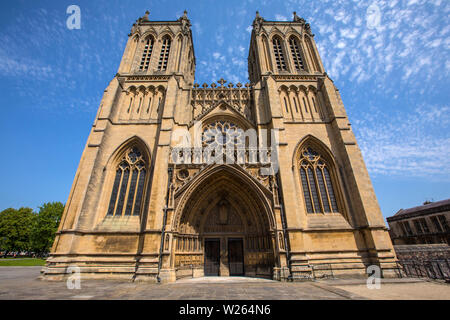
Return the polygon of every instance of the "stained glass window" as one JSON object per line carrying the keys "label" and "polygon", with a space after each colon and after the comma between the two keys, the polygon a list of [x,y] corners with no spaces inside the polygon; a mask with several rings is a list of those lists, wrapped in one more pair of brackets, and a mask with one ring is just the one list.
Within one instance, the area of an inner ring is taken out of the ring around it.
{"label": "stained glass window", "polygon": [[323,174],[322,170],[318,167],[316,167],[316,174],[319,186],[319,188],[323,205],[325,213],[326,212],[331,212],[330,206],[328,201],[326,188],[324,183]]}
{"label": "stained glass window", "polygon": [[136,147],[131,147],[126,152],[117,168],[107,214],[111,216],[136,215],[140,215],[146,172],[146,167],[144,158],[140,150]]}
{"label": "stained glass window", "polygon": [[328,167],[326,163],[322,158],[321,155],[309,147],[302,149],[300,161],[300,175],[306,207],[308,213],[324,213],[339,212],[332,181]]}
{"label": "stained glass window", "polygon": [[314,211],[312,205],[310,193],[306,176],[306,172],[304,168],[300,168],[300,169],[302,184],[307,210],[308,213],[314,213]]}

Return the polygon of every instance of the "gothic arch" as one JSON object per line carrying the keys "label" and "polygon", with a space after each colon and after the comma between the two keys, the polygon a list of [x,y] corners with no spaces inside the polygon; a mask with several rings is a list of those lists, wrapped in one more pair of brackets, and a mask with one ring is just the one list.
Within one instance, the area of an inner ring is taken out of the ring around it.
{"label": "gothic arch", "polygon": [[293,91],[297,93],[299,90],[300,89],[296,86],[292,84],[292,85],[289,86],[288,91]]}
{"label": "gothic arch", "polygon": [[153,37],[153,39],[155,42],[158,37],[156,31],[153,29],[149,29],[147,30],[141,35],[141,39],[145,40],[146,39],[148,38],[146,37]]}
{"label": "gothic arch", "polygon": [[283,35],[281,35],[277,32],[270,36],[271,42],[271,49],[273,58],[276,65],[276,71],[280,72],[281,71],[290,71],[290,65],[288,57],[288,52],[285,39]]}
{"label": "gothic arch", "polygon": [[132,93],[136,93],[137,90],[136,86],[132,85],[128,87],[125,89],[125,90],[127,94]]}
{"label": "gothic arch", "polygon": [[285,85],[284,84],[280,86],[278,91],[280,91],[285,90],[286,92],[290,89]]}
{"label": "gothic arch", "polygon": [[325,155],[327,161],[331,161],[333,166],[336,167],[337,163],[336,165],[335,157],[331,150],[322,141],[316,137],[312,135],[308,134],[301,139],[300,140],[297,144],[294,149],[292,160],[292,166],[294,167],[296,163],[296,162],[299,158],[301,150],[304,146],[308,144],[316,148]]}
{"label": "gothic arch", "polygon": [[308,88],[308,90],[313,92],[316,93],[318,92],[316,91],[318,91],[316,87],[312,85],[309,85]]}
{"label": "gothic arch", "polygon": [[285,36],[284,36],[283,32],[282,32],[277,28],[275,27],[271,30],[270,31],[268,37],[270,42],[272,42],[274,37],[278,36],[283,41],[285,40]]}
{"label": "gothic arch", "polygon": [[310,36],[306,34],[305,33],[304,38],[305,48],[310,58],[309,59],[311,65],[310,67],[310,71],[321,71],[321,67],[317,56],[316,51]]}
{"label": "gothic arch", "polygon": [[297,34],[293,32],[288,32],[286,36],[287,47],[291,63],[293,63],[292,68],[293,71],[307,71],[308,69],[306,65],[305,54],[301,39]]}
{"label": "gothic arch", "polygon": [[250,129],[254,129],[253,125],[249,121],[239,114],[234,112],[233,108],[226,103],[222,102],[224,103],[219,103],[218,108],[224,107],[231,110],[232,113],[227,112],[227,113],[219,111],[220,112],[211,112],[205,115],[202,119],[202,125],[204,126],[216,121],[223,120],[227,120],[234,123],[244,130]]}
{"label": "gothic arch", "polygon": [[305,94],[307,93],[308,89],[305,85],[299,85],[299,90],[303,91]]}
{"label": "gothic arch", "polygon": [[290,39],[291,37],[295,37],[299,42],[299,44],[301,40],[299,36],[297,31],[294,29],[292,28],[288,30],[285,34],[286,39]]}
{"label": "gothic arch", "polygon": [[133,36],[133,40],[134,42],[138,42],[140,38],[140,36],[139,32],[136,32]]}
{"label": "gothic arch", "polygon": [[158,40],[161,42],[163,38],[167,36],[173,42],[175,38],[175,34],[174,33],[171,29],[167,27],[167,28],[164,29],[160,31],[160,33],[158,35]]}
{"label": "gothic arch", "polygon": [[279,263],[276,228],[274,215],[271,209],[270,196],[270,191],[264,190],[258,184],[246,171],[239,167],[227,165],[218,165],[207,168],[186,185],[174,193],[182,199],[175,201],[176,209],[171,223],[172,231],[176,245],[172,245],[171,260],[171,265],[177,268],[184,265],[194,265],[197,269],[203,265],[207,269],[208,263],[206,258],[207,252],[203,250],[202,246],[212,239],[219,242],[220,250],[220,260],[224,270],[221,268],[220,275],[227,274],[229,260],[231,256],[228,245],[232,239],[241,243],[242,249],[241,263],[243,267],[242,272],[250,276],[258,275],[270,277],[274,267]]}
{"label": "gothic arch", "polygon": [[[148,145],[142,139],[137,136],[132,136],[119,145],[110,155],[103,170],[103,179],[99,204],[99,208],[96,215],[96,222],[99,223],[108,217],[114,217],[118,211],[116,204],[111,211],[112,198],[116,197],[116,202],[120,197],[121,190],[115,190],[115,185],[122,185],[122,180],[117,184],[116,180],[118,174],[119,166],[128,152],[133,149],[137,150],[141,153],[134,159],[132,159],[127,184],[129,186],[134,185],[134,190],[130,191],[128,186],[126,196],[123,200],[123,206],[121,210],[125,215],[136,216],[139,220],[145,207],[145,195],[147,191],[151,165],[151,157]],[[136,165],[136,181],[132,182],[135,171],[132,171]],[[131,203],[130,210],[126,207]],[[119,213],[117,217],[122,216]],[[112,194],[117,191],[116,195]]]}
{"label": "gothic arch", "polygon": [[115,165],[116,165],[120,158],[127,149],[135,145],[139,147],[139,148],[144,154],[145,160],[150,164],[151,160],[151,156],[150,149],[146,142],[142,139],[136,135],[134,135],[123,142],[113,151],[108,159],[104,170],[109,170],[107,169]]}
{"label": "gothic arch", "polygon": [[[323,160],[327,168],[329,175],[332,193],[335,198],[337,208],[332,208],[331,212],[341,214],[348,222],[348,217],[346,203],[344,197],[344,191],[340,176],[337,162],[335,157],[329,148],[319,139],[311,135],[307,135],[300,140],[294,150],[292,161],[292,168],[294,172],[294,176],[296,179],[296,183],[299,187],[298,190],[304,190],[304,186],[302,186],[302,180],[299,173],[300,167],[300,163],[302,156],[302,150],[309,148],[318,153]],[[318,191],[319,203],[324,201],[319,199],[325,197],[321,194],[320,185],[315,187]],[[329,198],[329,205],[332,206],[332,200],[330,195]],[[326,188],[328,195],[330,194],[328,191],[330,187],[328,185]]]}
{"label": "gothic arch", "polygon": [[269,43],[269,37],[266,32],[261,32],[261,37],[262,47],[264,59],[264,63],[266,66],[266,70],[274,72],[273,71],[273,65],[271,57],[271,49],[270,51],[271,46]]}
{"label": "gothic arch", "polygon": [[163,94],[165,94],[166,88],[162,85],[158,85],[156,88],[156,90],[158,90]]}
{"label": "gothic arch", "polygon": [[[248,120],[232,106],[227,102],[223,100],[219,100],[213,104],[201,114],[200,114],[194,119],[197,121],[201,121],[205,123],[209,123],[216,120],[220,120],[220,118],[226,118],[231,121],[233,121],[242,126],[243,129],[246,130],[254,127],[254,125]],[[189,127],[193,127],[193,120],[189,125]]]}
{"label": "gothic arch", "polygon": [[260,213],[268,224],[269,230],[271,231],[275,229],[275,221],[270,201],[271,195],[270,191],[266,190],[252,177],[244,170],[235,166],[229,165],[217,165],[206,169],[193,180],[176,191],[175,198],[180,197],[177,204],[172,225],[173,230],[178,230],[183,215],[188,211],[190,211],[195,204],[191,198],[206,197],[204,193],[195,192],[201,187],[207,185],[210,180],[220,176],[227,178],[229,182],[235,185],[236,181],[240,181],[239,188],[246,186],[248,191],[254,196],[248,198],[249,203],[253,203],[253,205],[261,210]]}

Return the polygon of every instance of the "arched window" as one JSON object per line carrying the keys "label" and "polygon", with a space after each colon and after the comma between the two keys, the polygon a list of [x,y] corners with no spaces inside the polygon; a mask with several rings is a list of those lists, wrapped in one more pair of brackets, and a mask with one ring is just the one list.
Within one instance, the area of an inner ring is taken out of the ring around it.
{"label": "arched window", "polygon": [[112,216],[139,215],[142,207],[145,178],[147,172],[145,159],[138,147],[134,146],[128,149],[117,167],[109,205],[107,215]]}
{"label": "arched window", "polygon": [[146,40],[139,69],[142,70],[148,70],[149,68],[151,55],[152,53],[154,42],[153,38],[149,36]]}
{"label": "arched window", "polygon": [[299,44],[297,40],[293,35],[291,38],[290,36],[289,42],[291,53],[294,63],[295,68],[299,71],[304,69],[304,66],[301,53]]}
{"label": "arched window", "polygon": [[302,149],[299,168],[302,187],[307,210],[308,213],[324,213],[339,212],[336,198],[329,167],[323,158],[311,148],[307,146],[307,148]]}
{"label": "arched window", "polygon": [[286,71],[287,69],[285,60],[283,52],[281,43],[281,39],[278,37],[274,37],[273,40],[273,48],[276,61],[277,67],[279,71]]}
{"label": "arched window", "polygon": [[171,42],[170,38],[169,36],[165,36],[162,40],[162,45],[160,57],[159,61],[158,70],[163,70],[163,71],[167,69],[168,59],[170,50]]}

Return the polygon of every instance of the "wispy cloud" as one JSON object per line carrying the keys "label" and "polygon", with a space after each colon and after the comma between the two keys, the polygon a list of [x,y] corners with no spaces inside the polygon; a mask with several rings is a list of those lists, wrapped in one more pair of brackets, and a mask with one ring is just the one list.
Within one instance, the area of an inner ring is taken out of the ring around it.
{"label": "wispy cloud", "polygon": [[358,119],[354,121],[356,134],[367,166],[370,172],[375,175],[392,175],[420,177],[432,177],[450,182],[450,133],[448,129],[450,124],[450,106],[441,107],[432,105],[423,105],[407,113],[396,111],[383,112],[378,108],[373,107]]}

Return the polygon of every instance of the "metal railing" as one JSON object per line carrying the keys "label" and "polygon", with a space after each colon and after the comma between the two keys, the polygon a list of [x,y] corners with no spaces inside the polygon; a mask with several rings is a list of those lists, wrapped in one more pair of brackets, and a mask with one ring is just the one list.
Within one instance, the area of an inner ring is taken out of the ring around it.
{"label": "metal railing", "polygon": [[434,260],[419,261],[415,260],[402,260],[397,262],[397,266],[401,269],[400,276],[408,277],[427,278],[438,280],[445,280],[446,282],[450,281],[450,259],[436,259]]}

